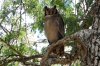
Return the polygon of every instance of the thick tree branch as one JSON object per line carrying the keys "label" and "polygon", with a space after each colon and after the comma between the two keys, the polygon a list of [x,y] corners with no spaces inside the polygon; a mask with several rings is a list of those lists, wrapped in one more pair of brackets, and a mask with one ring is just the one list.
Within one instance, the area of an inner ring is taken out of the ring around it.
{"label": "thick tree branch", "polygon": [[[71,58],[68,58],[72,60],[70,62],[72,62],[73,60],[77,60],[77,58],[80,58],[81,57],[82,60],[84,60],[86,58],[86,55],[87,55],[87,48],[85,42],[84,43],[82,38],[84,37],[85,39],[88,39],[91,34],[93,34],[94,30],[86,29],[85,30],[82,30],[70,36],[65,36],[64,38],[56,42],[56,43],[53,44],[50,47],[49,46],[47,52],[44,57],[42,58],[42,60],[41,60],[41,66],[46,66],[46,64],[47,63],[46,60],[48,60],[49,56],[51,53],[54,47],[55,48],[57,46],[61,44],[64,44],[70,42],[70,41],[75,41],[77,43],[77,47],[78,49],[77,52],[73,56],[72,55],[70,55]],[[83,36],[86,35],[85,37]],[[88,36],[86,34],[88,34]],[[68,60],[68,59],[65,59]],[[67,65],[67,62],[66,62]],[[80,34],[82,34],[80,35]],[[76,57],[78,57],[76,58]],[[86,38],[85,37],[86,37]],[[66,56],[65,56],[66,57]],[[71,58],[72,58],[72,59]]]}
{"label": "thick tree branch", "polygon": [[[75,60],[72,58],[78,59],[78,57],[73,57],[76,55],[71,55],[67,53],[66,53],[64,54],[65,58],[59,58],[55,55],[54,57],[54,55],[50,55],[48,60],[47,61],[48,64],[59,64],[57,63],[61,64],[72,63],[70,62]],[[26,57],[25,56],[23,57],[15,57],[17,58],[13,57],[15,58],[10,58],[2,60],[3,61],[4,61],[2,65],[7,64],[13,62],[18,62],[25,63],[30,60],[37,58],[42,58],[44,56],[41,54],[37,55],[34,55]],[[34,66],[38,66],[37,63],[36,65],[34,61],[33,64]]]}

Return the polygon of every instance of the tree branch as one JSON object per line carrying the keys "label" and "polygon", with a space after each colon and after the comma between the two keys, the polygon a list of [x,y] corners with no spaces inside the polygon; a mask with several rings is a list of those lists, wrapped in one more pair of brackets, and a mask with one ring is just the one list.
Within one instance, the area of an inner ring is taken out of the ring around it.
{"label": "tree branch", "polygon": [[[84,41],[84,43],[82,37],[84,37],[84,35],[88,34],[88,37],[86,37],[86,39],[89,38],[90,35],[93,34],[94,30],[86,29],[85,30],[81,30],[82,31],[76,32],[75,34],[69,36],[65,36],[64,38],[56,42],[56,43],[54,43],[48,47],[47,53],[44,55],[44,57],[42,58],[42,60],[41,60],[41,66],[46,66],[47,62],[45,61],[48,60],[49,56],[50,55],[54,47],[55,48],[57,46],[61,44],[65,44],[71,41],[75,41],[77,43],[77,47],[78,49],[77,52],[73,56],[71,55],[69,57],[67,57],[66,61],[68,61],[68,58],[70,59],[70,62],[71,62],[78,59],[79,57],[80,59],[84,60],[86,57],[87,56],[87,47]],[[67,64],[67,62],[65,62]],[[71,58],[73,58],[71,59]],[[81,35],[80,35],[81,34]],[[66,56],[65,56],[66,57]],[[69,57],[70,57],[70,58]],[[63,62],[64,62],[64,61]],[[63,63],[62,64],[63,64]]]}

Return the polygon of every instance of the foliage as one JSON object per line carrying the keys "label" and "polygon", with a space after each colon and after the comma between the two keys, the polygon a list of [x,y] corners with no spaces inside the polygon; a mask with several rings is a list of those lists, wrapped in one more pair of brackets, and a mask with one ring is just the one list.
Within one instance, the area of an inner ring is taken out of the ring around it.
{"label": "foliage", "polygon": [[[17,56],[17,52],[13,50],[14,49],[18,51],[20,53],[25,56],[29,56],[39,54],[38,50],[37,50],[32,47],[36,46],[35,42],[29,42],[29,38],[27,37],[29,32],[34,33],[38,30],[40,35],[42,33],[43,33],[44,16],[44,12],[43,9],[45,5],[49,6],[53,6],[56,5],[59,11],[63,18],[65,23],[66,35],[70,35],[82,29],[89,28],[91,26],[93,18],[91,15],[87,14],[86,13],[91,6],[93,2],[93,0],[79,0],[79,2],[78,3],[73,1],[73,0],[4,0],[4,1],[0,9],[0,56],[3,58],[0,58],[0,64],[4,62],[1,61],[8,57],[9,58],[13,58],[16,54]],[[32,23],[28,23],[28,21],[26,21],[27,17],[26,15],[27,13],[29,17],[32,17],[33,21]],[[8,65],[9,66],[17,66],[21,63],[17,62],[13,62]],[[25,16],[26,18],[26,19],[24,18]],[[11,49],[12,46],[13,49]],[[79,66],[79,64],[76,65]],[[35,40],[34,38],[33,40]],[[78,0],[75,0],[76,1]]]}

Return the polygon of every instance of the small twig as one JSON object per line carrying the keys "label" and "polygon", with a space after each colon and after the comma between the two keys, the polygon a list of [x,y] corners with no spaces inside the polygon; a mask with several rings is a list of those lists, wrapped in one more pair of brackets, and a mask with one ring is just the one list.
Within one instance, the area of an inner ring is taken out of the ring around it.
{"label": "small twig", "polygon": [[21,57],[23,57],[23,55],[15,49],[9,44],[1,38],[0,37],[0,41],[7,45],[10,49],[14,51]]}
{"label": "small twig", "polygon": [[6,28],[1,25],[1,24],[0,22],[0,26],[2,29],[6,34],[10,33]]}

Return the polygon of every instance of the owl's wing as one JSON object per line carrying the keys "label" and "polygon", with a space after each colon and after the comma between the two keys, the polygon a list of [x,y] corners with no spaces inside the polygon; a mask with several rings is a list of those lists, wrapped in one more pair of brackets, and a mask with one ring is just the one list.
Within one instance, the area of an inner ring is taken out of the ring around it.
{"label": "owl's wing", "polygon": [[59,21],[57,21],[58,25],[58,31],[61,36],[64,37],[64,33],[65,31],[64,26],[64,22],[61,16],[59,16],[57,20]]}

